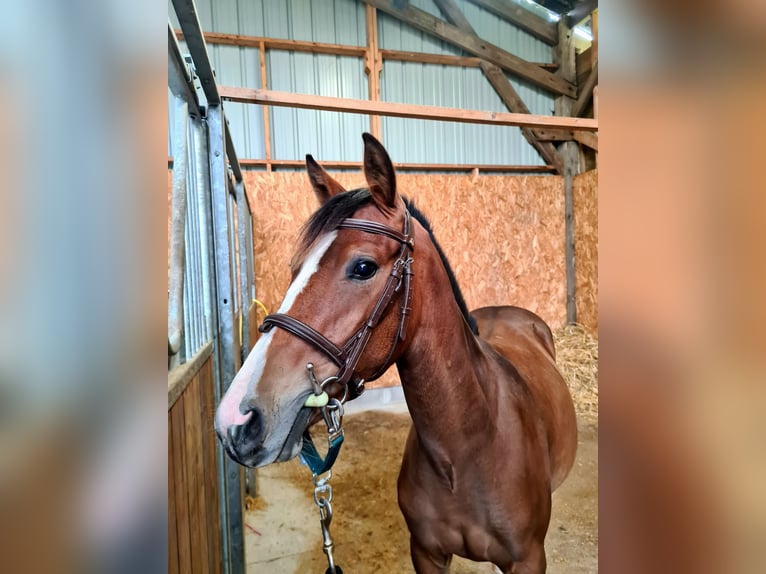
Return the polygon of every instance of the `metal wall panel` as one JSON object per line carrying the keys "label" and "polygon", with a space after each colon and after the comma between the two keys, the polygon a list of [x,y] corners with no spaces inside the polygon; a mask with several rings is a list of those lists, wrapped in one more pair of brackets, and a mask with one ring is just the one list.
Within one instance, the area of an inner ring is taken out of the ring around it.
{"label": "metal wall panel", "polygon": [[[483,163],[541,165],[545,163],[523,137],[518,128],[384,118],[382,122],[385,143],[396,156],[394,161],[445,163]],[[381,98],[386,101],[504,112],[508,110],[478,69],[387,61],[381,79]],[[464,0],[457,0],[458,4],[479,36],[527,60],[537,62],[552,62],[552,50],[549,46],[497,17]],[[462,55],[460,50],[425,33],[416,30],[385,14],[378,13],[380,48]],[[525,81],[508,77],[532,113],[551,115],[553,110],[553,96]],[[441,14],[432,0],[413,0],[412,4],[435,15]]]}
{"label": "metal wall panel", "polygon": [[[201,0],[197,3],[202,29],[209,31],[352,45],[365,45],[365,4],[355,0]],[[424,163],[488,163],[541,165],[545,163],[515,128],[392,118],[382,118],[383,137],[396,161]],[[381,99],[387,101],[503,112],[507,110],[479,69],[385,61],[381,78]],[[301,159],[309,152],[321,161],[361,161],[360,133],[370,129],[368,116],[274,107],[270,113],[273,159]],[[362,99],[369,96],[363,59],[271,50],[267,51],[268,87],[274,90]],[[480,36],[531,62],[552,62],[551,47],[465,0],[456,1]],[[261,87],[258,49],[208,45],[220,85]],[[265,158],[262,106],[226,102],[225,107],[236,149],[241,158]],[[461,50],[378,12],[379,43],[381,48],[461,55]],[[538,88],[508,77],[532,113],[551,115],[553,110],[553,96]],[[432,0],[412,0],[412,4],[433,14],[441,14]],[[172,117],[169,117],[169,152],[172,156]]]}

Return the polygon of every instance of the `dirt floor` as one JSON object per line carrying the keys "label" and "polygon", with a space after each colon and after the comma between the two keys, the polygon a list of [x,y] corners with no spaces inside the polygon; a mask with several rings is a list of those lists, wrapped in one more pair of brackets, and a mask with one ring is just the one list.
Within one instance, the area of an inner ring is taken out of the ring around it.
{"label": "dirt floor", "polygon": [[[332,534],[335,545],[335,558],[346,574],[413,572],[409,554],[409,535],[396,501],[396,482],[405,440],[410,424],[409,414],[397,408],[386,411],[369,411],[347,416],[344,420],[346,442],[335,466],[332,484],[334,489]],[[295,459],[289,463],[273,465],[258,471],[258,497],[252,510],[245,513],[246,559],[249,573],[261,572],[314,574],[324,572],[326,567],[317,509],[313,502],[310,472]],[[553,513],[546,541],[549,574],[581,574],[597,572],[598,525],[597,520],[597,427],[595,423],[580,421],[577,459],[571,474],[553,497]],[[450,572],[457,574],[490,573],[495,571],[492,565],[471,562],[455,557]]]}

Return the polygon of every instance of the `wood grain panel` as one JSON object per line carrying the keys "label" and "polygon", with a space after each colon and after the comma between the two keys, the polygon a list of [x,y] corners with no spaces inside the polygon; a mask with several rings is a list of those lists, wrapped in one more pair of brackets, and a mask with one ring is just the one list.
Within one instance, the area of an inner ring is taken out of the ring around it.
{"label": "wood grain panel", "polygon": [[184,441],[184,396],[181,396],[176,402],[170,412],[170,429],[172,437],[172,453],[174,472],[175,505],[176,513],[178,562],[179,572],[185,573],[191,572],[191,553],[189,508],[187,498],[187,488]]}
{"label": "wood grain panel", "polygon": [[190,384],[183,396],[184,400],[185,433],[184,439],[187,473],[187,498],[189,507],[192,568],[191,573],[207,573],[207,536],[205,531],[207,527],[207,519],[204,495],[204,472],[201,448],[202,440],[200,426],[199,375]]}
{"label": "wood grain panel", "polygon": [[178,555],[178,542],[176,516],[175,491],[175,462],[173,454],[173,446],[172,423],[170,415],[168,415],[168,427],[169,431],[168,436],[168,574],[179,574]]}
{"label": "wood grain panel", "polygon": [[218,484],[216,448],[217,438],[214,431],[213,420],[215,409],[213,368],[212,360],[208,360],[199,373],[199,389],[202,457],[204,468],[204,491],[207,517],[206,524],[207,528],[208,564],[209,572],[217,573],[221,571],[221,538],[220,517],[218,495]]}

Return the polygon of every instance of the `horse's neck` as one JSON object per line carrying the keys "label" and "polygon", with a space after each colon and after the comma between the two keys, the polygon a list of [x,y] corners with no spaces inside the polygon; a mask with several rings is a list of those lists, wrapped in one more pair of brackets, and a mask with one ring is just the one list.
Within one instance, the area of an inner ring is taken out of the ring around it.
{"label": "horse's neck", "polygon": [[435,306],[427,311],[421,309],[421,320],[409,347],[397,364],[409,410],[419,439],[424,448],[433,450],[443,457],[451,458],[450,446],[461,442],[465,446],[489,431],[495,420],[493,411],[497,403],[494,386],[482,384],[488,378],[483,376],[490,367],[485,354],[455,305],[453,314],[450,304],[448,311],[442,306]]}

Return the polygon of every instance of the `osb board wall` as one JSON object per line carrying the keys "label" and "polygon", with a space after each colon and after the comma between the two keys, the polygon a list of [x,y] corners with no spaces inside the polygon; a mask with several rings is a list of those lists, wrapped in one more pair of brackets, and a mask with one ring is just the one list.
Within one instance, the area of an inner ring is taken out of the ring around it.
{"label": "osb board wall", "polygon": [[[435,235],[451,263],[470,309],[488,305],[514,304],[535,311],[555,329],[565,323],[564,206],[562,178],[551,176],[436,175],[398,174],[398,189],[416,202],[430,218]],[[254,213],[254,242],[257,296],[271,312],[277,309],[289,285],[290,277],[288,265],[302,224],[318,206],[304,172],[271,173],[248,171],[244,176]],[[362,173],[333,173],[340,183],[349,189],[365,184]],[[399,384],[393,368],[376,386]]]}
{"label": "osb board wall", "polygon": [[575,295],[577,315],[577,322],[586,327],[597,338],[598,318],[598,170],[592,170],[575,176],[573,183],[573,195],[575,231]]}

